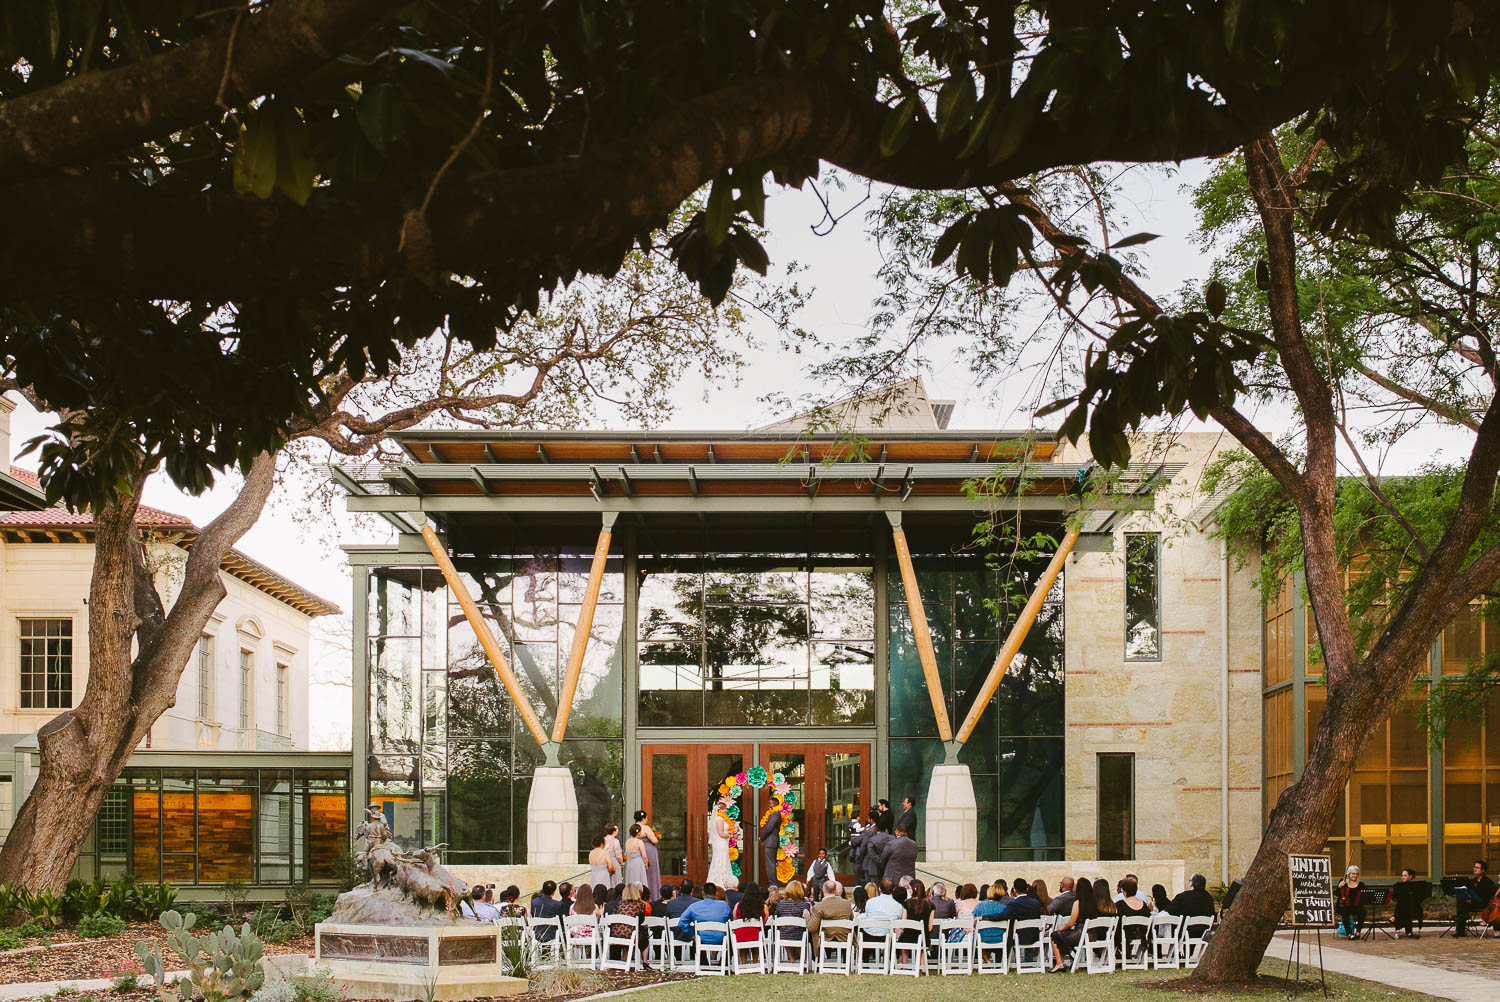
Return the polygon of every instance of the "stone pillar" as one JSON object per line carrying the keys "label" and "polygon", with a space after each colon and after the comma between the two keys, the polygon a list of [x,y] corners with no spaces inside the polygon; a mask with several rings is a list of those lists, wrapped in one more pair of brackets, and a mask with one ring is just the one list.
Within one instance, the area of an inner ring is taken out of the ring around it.
{"label": "stone pillar", "polygon": [[977,861],[977,806],[969,768],[965,765],[941,764],[933,768],[927,797],[923,810],[925,818],[925,863],[971,863]]}
{"label": "stone pillar", "polygon": [[[578,859],[578,807],[571,772],[569,768],[541,766],[535,770],[527,806],[527,865],[561,865],[576,864]],[[971,818],[973,812],[971,791]]]}

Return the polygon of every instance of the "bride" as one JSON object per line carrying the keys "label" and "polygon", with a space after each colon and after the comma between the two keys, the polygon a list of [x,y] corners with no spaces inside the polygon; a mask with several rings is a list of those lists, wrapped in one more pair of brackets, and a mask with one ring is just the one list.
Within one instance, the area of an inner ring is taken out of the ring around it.
{"label": "bride", "polygon": [[720,887],[732,886],[737,879],[733,875],[729,858],[729,839],[732,831],[717,812],[711,810],[708,820],[708,836],[710,851],[710,862],[706,880]]}

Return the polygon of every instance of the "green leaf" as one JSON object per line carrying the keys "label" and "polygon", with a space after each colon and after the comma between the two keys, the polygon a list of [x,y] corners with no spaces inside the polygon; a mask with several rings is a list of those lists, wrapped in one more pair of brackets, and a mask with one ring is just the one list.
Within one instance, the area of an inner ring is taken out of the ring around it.
{"label": "green leaf", "polygon": [[1140,245],[1151,241],[1157,239],[1159,235],[1146,232],[1133,234],[1116,241],[1112,245],[1112,249],[1117,249]]}
{"label": "green leaf", "polygon": [[1252,4],[1246,0],[1225,0],[1223,19],[1223,31],[1225,47],[1232,53],[1237,51],[1237,43],[1244,25],[1245,16]]}
{"label": "green leaf", "polygon": [[903,100],[893,111],[888,113],[880,131],[879,140],[880,153],[884,156],[891,156],[898,152],[909,141],[920,105],[919,97],[912,95]]}
{"label": "green leaf", "polygon": [[1211,280],[1205,288],[1205,300],[1209,313],[1215,317],[1220,316],[1227,302],[1227,291],[1224,285],[1217,280]]}
{"label": "green leaf", "polygon": [[988,164],[994,165],[1014,155],[1020,148],[1040,109],[1039,102],[1033,98],[1019,96],[1007,104],[1005,119],[991,133],[988,151]]}
{"label": "green leaf", "polygon": [[384,153],[392,142],[404,134],[406,126],[406,116],[404,100],[398,87],[390,83],[381,83],[364,92],[356,108],[356,117],[366,138],[375,149]]}
{"label": "green leaf", "polygon": [[733,203],[731,183],[727,177],[720,177],[713,180],[705,211],[705,232],[711,246],[717,247],[722,244],[728,232],[730,220],[733,216]]}
{"label": "green leaf", "polygon": [[965,69],[942,85],[938,95],[936,129],[939,140],[944,141],[957,134],[968,121],[977,103],[977,90],[972,74]]}
{"label": "green leaf", "polygon": [[286,196],[299,205],[305,204],[313,189],[316,176],[316,164],[313,156],[310,129],[295,109],[289,106],[276,117],[277,152],[276,185]]}
{"label": "green leaf", "polygon": [[391,50],[396,54],[421,63],[447,74],[452,72],[456,67],[451,63],[418,49],[399,47]]}
{"label": "green leaf", "polygon": [[251,193],[262,199],[269,197],[274,188],[276,180],[278,147],[276,130],[265,114],[254,114],[247,117],[241,129],[235,153],[233,172],[234,189],[240,194]]}
{"label": "green leaf", "polygon": [[973,214],[966,214],[944,230],[935,243],[930,263],[935,267],[940,265],[950,257],[958,245],[969,225]]}
{"label": "green leaf", "polygon": [[980,102],[971,126],[968,140],[959,154],[959,159],[965,159],[977,153],[987,142],[988,134],[1000,103],[1000,92],[987,93]]}
{"label": "green leaf", "polygon": [[763,175],[758,175],[752,178],[741,178],[736,173],[736,183],[740,191],[738,203],[758,226],[764,226],[765,222],[764,210],[766,198],[763,185]]}

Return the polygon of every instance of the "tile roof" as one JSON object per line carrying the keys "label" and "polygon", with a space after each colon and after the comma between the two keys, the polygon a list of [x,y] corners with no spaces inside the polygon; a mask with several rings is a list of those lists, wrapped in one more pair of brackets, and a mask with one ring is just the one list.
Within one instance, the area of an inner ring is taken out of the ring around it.
{"label": "tile roof", "polygon": [[[224,570],[309,616],[337,614],[340,610],[335,604],[311,592],[237,549],[231,549],[221,564]],[[38,510],[0,512],[0,529],[35,530],[64,529],[86,531],[93,528],[94,520],[89,512],[74,512],[61,505]],[[179,531],[183,536],[177,542],[187,548],[200,529],[189,518],[146,505],[139,505],[134,523],[143,528]],[[11,466],[9,471],[12,477],[31,486],[40,487],[40,480],[34,472]]]}

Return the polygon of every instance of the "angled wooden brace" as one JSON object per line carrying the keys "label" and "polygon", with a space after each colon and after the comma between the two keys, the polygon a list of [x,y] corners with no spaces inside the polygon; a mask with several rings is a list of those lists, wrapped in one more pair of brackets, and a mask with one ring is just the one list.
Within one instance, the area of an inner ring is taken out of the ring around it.
{"label": "angled wooden brace", "polygon": [[946,698],[938,671],[931,635],[920,594],[909,548],[902,525],[901,512],[887,511],[887,516],[892,526],[895,548],[908,605],[915,640],[940,738],[946,746],[954,740],[946,705]]}
{"label": "angled wooden brace", "polygon": [[571,646],[551,740],[560,743],[565,736],[590,635],[609,552],[613,526],[618,516],[618,512],[608,511],[603,513],[603,519],[592,561],[589,578]]}

